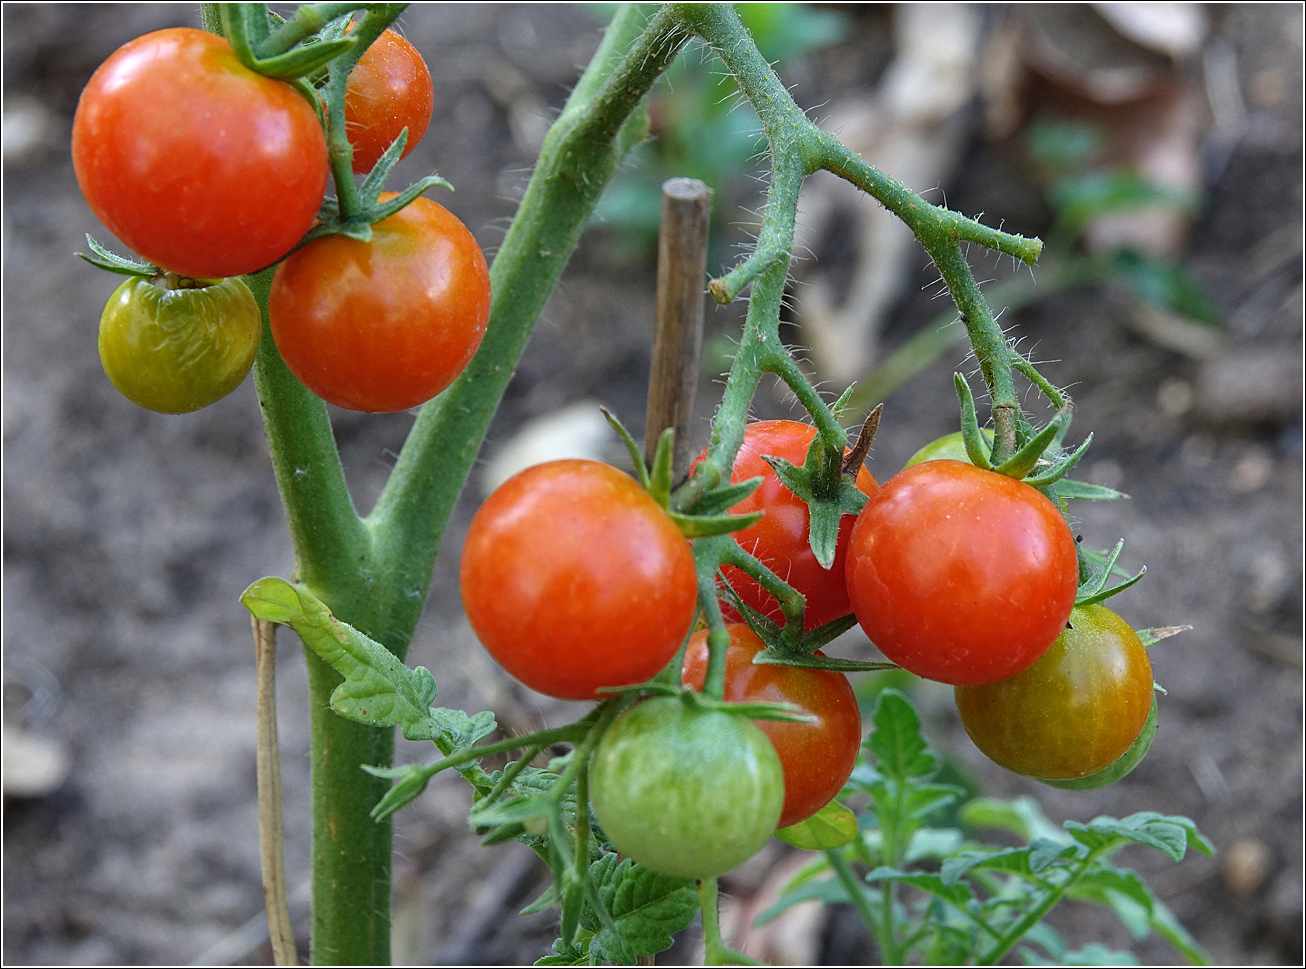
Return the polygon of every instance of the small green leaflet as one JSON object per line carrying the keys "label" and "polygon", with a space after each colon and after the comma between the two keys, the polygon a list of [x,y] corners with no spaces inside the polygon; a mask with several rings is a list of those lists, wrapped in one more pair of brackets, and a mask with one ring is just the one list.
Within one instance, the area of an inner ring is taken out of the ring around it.
{"label": "small green leaflet", "polygon": [[815,814],[802,821],[788,827],[777,829],[775,836],[781,841],[803,850],[826,850],[840,847],[856,839],[858,826],[855,814],[836,800],[832,801]]}
{"label": "small green leaflet", "polygon": [[582,917],[582,927],[596,933],[588,949],[591,959],[597,954],[613,963],[633,965],[643,956],[652,956],[670,947],[673,934],[690,925],[698,911],[698,898],[692,881],[663,875],[627,859],[618,862],[616,854],[605,854],[590,866],[589,876],[597,888],[598,898],[611,917],[612,925],[605,927],[588,907]]}
{"label": "small green leaflet", "polygon": [[430,708],[438,690],[431,673],[423,666],[411,671],[385,647],[332,616],[325,604],[303,588],[273,576],[255,581],[241,596],[241,601],[257,619],[289,625],[311,649],[345,678],[329,698],[333,711],[348,719],[376,727],[399,726],[408,740],[432,740],[441,735],[443,725]]}

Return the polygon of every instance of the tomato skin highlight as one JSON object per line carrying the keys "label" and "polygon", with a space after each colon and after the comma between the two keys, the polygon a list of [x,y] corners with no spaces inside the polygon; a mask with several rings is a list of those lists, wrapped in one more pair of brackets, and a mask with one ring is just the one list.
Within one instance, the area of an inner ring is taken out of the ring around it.
{"label": "tomato skin highlight", "polygon": [[1032,664],[1056,639],[1069,616],[1077,592],[1078,570],[1074,536],[1055,506],[1036,490],[1011,478],[958,461],[933,459],[907,469],[892,477],[866,505],[853,528],[847,562],[848,589],[855,614],[866,635],[892,661],[921,677],[955,685],[976,685],[1006,679]]}
{"label": "tomato skin highlight", "polygon": [[269,312],[273,338],[288,367],[303,384],[326,401],[352,410],[375,413],[394,412],[418,406],[448,387],[472,358],[484,335],[490,311],[490,287],[487,263],[472,234],[454,215],[434,201],[420,196],[396,214],[373,225],[370,242],[337,235],[321,238],[300,249],[277,268],[270,293]]}
{"label": "tomato skin highlight", "polygon": [[775,750],[758,728],[744,718],[719,711],[691,709],[678,697],[657,697],[626,711],[605,731],[596,748],[590,766],[589,787],[594,813],[606,837],[619,852],[654,870],[670,876],[697,879],[717,876],[745,862],[769,840],[779,817],[784,794],[783,774]]}
{"label": "tomato skin highlight", "polygon": [[[724,701],[792,703],[817,721],[812,723],[759,720],[753,721],[776,749],[784,775],[785,799],[778,827],[787,827],[815,814],[839,793],[853,770],[862,738],[859,707],[850,682],[841,672],[795,667],[753,664],[753,659],[766,645],[746,624],[729,625],[730,641],[726,657]],[[684,685],[702,691],[708,664],[707,631],[700,631],[690,638],[681,679]]]}
{"label": "tomato skin highlight", "polygon": [[[783,485],[763,455],[780,457],[800,467],[817,432],[813,426],[790,420],[750,422],[730,476],[734,483],[761,476],[764,482],[746,499],[732,506],[729,513],[739,515],[763,511],[764,517],[755,524],[731,534],[740,545],[806,597],[804,628],[808,631],[851,612],[845,577],[847,544],[855,516],[844,516],[841,522],[835,559],[830,569],[822,569],[809,544],[809,511],[805,503]],[[722,570],[731,586],[747,605],[783,625],[785,619],[778,602],[753,580],[733,566],[724,566]],[[856,478],[857,488],[869,496],[879,488],[871,473],[862,467]],[[742,622],[744,618],[723,601],[723,614],[728,622]],[[707,457],[705,450],[694,463]]]}
{"label": "tomato skin highlight", "polygon": [[697,580],[690,546],[665,511],[629,476],[611,466],[589,460],[561,460],[531,467],[509,479],[487,499],[472,521],[462,553],[460,581],[465,612],[480,641],[507,672],[533,690],[561,699],[601,699],[598,689],[636,684],[652,677],[668,664],[687,635],[697,607]]}
{"label": "tomato skin highlight", "polygon": [[409,155],[425,134],[431,118],[434,100],[432,79],[424,60],[412,44],[394,30],[385,30],[362,55],[348,78],[345,103],[346,131],[353,147],[352,168],[357,175],[369,172],[406,126],[408,135],[401,158]]}
{"label": "tomato skin highlight", "polygon": [[955,687],[954,695],[964,728],[979,749],[1000,766],[1022,775],[1051,780],[1069,780],[1088,777],[1112,765],[1129,750],[1144,728],[1153,704],[1153,677],[1146,649],[1130,625],[1100,604],[1074,608],[1068,625],[1045,654],[1030,667],[1008,679],[987,685]]}
{"label": "tomato skin highlight", "polygon": [[164,414],[187,413],[212,404],[235,389],[250,370],[262,335],[261,314],[253,294],[240,278],[232,278],[197,287],[173,288],[164,281],[132,276],[122,283],[110,298],[102,314],[98,338],[99,354],[107,376],[124,396],[142,408]]}
{"label": "tomato skin highlight", "polygon": [[179,275],[195,278],[229,277],[261,270],[288,252],[314,223],[325,191],[329,169],[325,137],[313,107],[292,87],[244,68],[224,38],[192,28],[172,28],[143,35],[120,48],[95,72],[81,96],[73,123],[72,150],[76,178],[90,207],[105,227],[144,258]]}

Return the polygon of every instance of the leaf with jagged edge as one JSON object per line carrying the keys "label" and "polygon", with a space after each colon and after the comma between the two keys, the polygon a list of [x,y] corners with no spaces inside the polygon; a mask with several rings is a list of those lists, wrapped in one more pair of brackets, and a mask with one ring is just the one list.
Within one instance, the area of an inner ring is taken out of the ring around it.
{"label": "leaf with jagged edge", "polygon": [[424,667],[409,669],[386,648],[346,623],[336,620],[324,603],[307,590],[276,577],[263,578],[248,586],[240,600],[257,619],[289,625],[307,646],[345,678],[329,697],[332,709],[344,718],[376,727],[398,726],[407,740],[432,740],[441,734],[441,724],[432,716],[431,703],[436,697],[436,684],[430,672]]}
{"label": "leaf with jagged edge", "polygon": [[831,800],[828,804],[809,817],[792,825],[776,830],[775,835],[778,840],[804,850],[830,850],[850,843],[857,838],[858,826],[856,815],[848,808],[836,800]]}

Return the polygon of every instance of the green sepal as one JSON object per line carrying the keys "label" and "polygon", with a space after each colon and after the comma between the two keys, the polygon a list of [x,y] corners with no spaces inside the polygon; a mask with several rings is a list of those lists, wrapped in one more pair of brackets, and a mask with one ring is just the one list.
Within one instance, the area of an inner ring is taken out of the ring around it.
{"label": "green sepal", "polygon": [[837,493],[833,500],[820,496],[817,482],[822,470],[809,467],[819,460],[815,455],[823,452],[817,437],[809,450],[806,462],[801,468],[782,458],[768,455],[763,456],[783,485],[809,506],[809,544],[819,564],[825,569],[831,568],[836,553],[839,528],[842,516],[846,514],[858,515],[868,499],[852,482],[842,475],[841,469],[834,472],[838,477]]}
{"label": "green sepal", "polygon": [[[649,493],[662,508],[669,509],[670,496],[672,483],[672,470],[674,446],[674,428],[668,427],[660,434],[649,475]],[[714,531],[701,534],[720,534]]]}
{"label": "green sepal", "polygon": [[781,649],[769,648],[756,653],[753,660],[754,664],[785,666],[842,672],[881,671],[900,668],[895,664],[886,662],[867,662],[835,657],[809,655]]}
{"label": "green sepal", "polygon": [[274,79],[287,82],[309,76],[324,67],[331,61],[356,45],[357,39],[350,35],[332,40],[323,40],[302,44],[282,54],[266,57],[257,57],[247,66],[259,73]]}
{"label": "green sepal", "polygon": [[93,254],[75,253],[78,257],[98,268],[121,275],[153,277],[161,273],[160,268],[151,263],[119,255],[103,247],[87,233],[86,241]]}
{"label": "green sepal", "polygon": [[809,544],[819,564],[823,569],[828,570],[832,567],[837,549],[842,510],[838,504],[821,500],[811,500],[809,504]]}
{"label": "green sepal", "polygon": [[756,720],[769,720],[786,722],[807,723],[815,722],[813,717],[803,712],[798,706],[788,703],[778,703],[756,702],[742,703],[715,699],[693,690],[681,690],[680,697],[691,708],[708,711],[721,712]]}
{"label": "green sepal", "polygon": [[854,393],[857,385],[853,383],[843,391],[839,398],[830,405],[831,412],[837,419],[842,417],[845,410]]}
{"label": "green sepal", "polygon": [[801,653],[811,654],[827,645],[839,636],[855,626],[858,622],[855,616],[850,614],[838,618],[820,626],[803,635],[798,648]]}
{"label": "green sepal", "polygon": [[724,485],[705,492],[697,500],[686,512],[695,515],[713,515],[723,513],[749,497],[762,483],[765,478],[758,476],[741,482]]}
{"label": "green sepal", "polygon": [[1149,713],[1141,732],[1129,749],[1110,765],[1082,778],[1065,780],[1039,779],[1041,783],[1064,790],[1091,790],[1107,786],[1120,780],[1130,773],[1144,759],[1156,734],[1158,705],[1155,695],[1153,695]]}
{"label": "green sepal", "polygon": [[771,466],[777,477],[784,486],[803,501],[811,503],[813,497],[813,484],[812,471],[805,466],[799,467],[794,465],[786,459],[764,454],[763,459]]}
{"label": "green sepal", "polygon": [[754,609],[742,600],[726,578],[723,572],[718,572],[717,588],[720,592],[724,592],[732,607],[742,616],[749,627],[765,642],[770,645],[778,642],[783,629],[782,625]]}
{"label": "green sepal", "polygon": [[434,185],[453,190],[453,186],[445,178],[432,174],[424,177],[400,192],[393,198],[368,208],[365,214],[367,222],[374,224],[397,213]]}
{"label": "green sepal", "polygon": [[637,478],[641,485],[646,491],[650,490],[651,484],[647,465],[643,454],[633,437],[620,420],[605,407],[600,407],[601,412],[626,447]]}
{"label": "green sepal", "polygon": [[1061,478],[1054,483],[1054,490],[1058,497],[1062,499],[1105,500],[1128,499],[1129,495],[1110,488],[1065,478]]}
{"label": "green sepal", "polygon": [[1093,439],[1091,432],[1075,451],[1058,461],[1054,463],[1052,467],[1036,475],[1030,475],[1024,479],[1025,483],[1033,487],[1042,487],[1054,484],[1060,480],[1076,465],[1086,452]]}
{"label": "green sepal", "polygon": [[1115,568],[1115,564],[1123,548],[1124,541],[1122,538],[1107,556],[1103,566],[1094,570],[1092,574],[1079,588],[1075,602],[1076,607],[1099,603],[1123,591],[1138,582],[1146,573],[1146,566],[1142,567],[1138,573],[1113,587],[1105,588]]}
{"label": "green sepal", "polygon": [[757,512],[744,515],[699,515],[668,511],[669,515],[686,538],[692,538],[726,534],[746,528],[763,519],[764,512]]}
{"label": "green sepal", "polygon": [[811,816],[793,825],[775,830],[775,835],[778,840],[804,850],[831,850],[850,843],[856,839],[858,830],[857,818],[853,811],[836,800],[831,800],[828,804]]}
{"label": "green sepal", "polygon": [[406,126],[378,160],[359,186],[358,191],[359,199],[365,207],[376,204],[391,171],[396,163],[400,160],[408,138],[408,129]]}
{"label": "green sepal", "polygon": [[1135,630],[1137,634],[1145,647],[1150,647],[1165,639],[1186,631],[1190,631],[1194,627],[1186,624],[1182,625]]}
{"label": "green sepal", "polygon": [[1013,455],[991,470],[1022,481],[1034,468],[1060,431],[1062,419],[1058,414],[1048,424],[1032,437]]}
{"label": "green sepal", "polygon": [[430,709],[437,692],[433,676],[424,666],[409,670],[390,650],[351,626],[334,618],[325,604],[305,589],[274,576],[256,581],[242,593],[240,600],[256,619],[290,625],[304,643],[345,678],[329,697],[332,710],[346,719],[376,727],[399,726],[407,740],[432,740],[441,735],[441,725]]}
{"label": "green sepal", "polygon": [[963,374],[954,372],[954,384],[959,399],[961,414],[961,427],[962,439],[970,462],[977,467],[987,470],[992,470],[991,451],[980,430],[973,395]]}

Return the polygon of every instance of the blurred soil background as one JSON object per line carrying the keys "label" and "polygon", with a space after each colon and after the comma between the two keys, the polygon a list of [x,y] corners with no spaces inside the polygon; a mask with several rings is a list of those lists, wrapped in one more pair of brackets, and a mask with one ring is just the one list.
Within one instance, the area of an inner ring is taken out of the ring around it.
{"label": "blurred soil background", "polygon": [[[1000,771],[968,744],[944,687],[914,687],[930,738],[985,794],[1037,797],[1054,821],[1151,810],[1193,817],[1219,850],[1175,865],[1141,848],[1124,853],[1220,964],[1302,964],[1302,8],[1297,4],[813,8],[770,25],[784,79],[800,102],[899,180],[964,212],[1049,241],[1044,265],[1032,274],[975,247],[970,254],[1006,324],[1077,400],[1071,442],[1096,435],[1079,477],[1128,492],[1130,501],[1079,504],[1080,532],[1092,548],[1127,540],[1122,564],[1149,574],[1112,605],[1136,626],[1193,625],[1152,651],[1156,678],[1166,689],[1153,753],[1125,782],[1099,792],[1065,793]],[[4,889],[3,960],[6,964],[254,964],[268,962],[256,828],[253,647],[239,593],[253,579],[294,567],[251,384],[203,412],[174,418],[140,411],[118,395],[101,372],[95,346],[98,314],[117,281],[74,258],[87,231],[113,246],[78,194],[67,149],[73,111],[87,77],[118,45],[150,29],[198,22],[193,5],[5,5],[3,9]],[[607,224],[587,235],[533,337],[448,531],[427,610],[409,659],[435,671],[442,705],[492,710],[509,730],[557,723],[577,710],[516,687],[478,647],[459,606],[455,577],[462,534],[490,482],[538,454],[589,453],[622,460],[595,407],[605,403],[637,431],[642,422],[653,304],[647,190],[667,174],[704,176],[716,185],[717,268],[747,236],[760,200],[751,142],[736,161],[722,132],[749,123],[746,111],[723,115],[710,62],[657,103],[654,140],[603,204]],[[951,371],[971,369],[922,251],[871,202],[818,175],[803,204],[806,250],[787,333],[832,393],[859,378],[865,410],[883,396],[887,408],[869,467],[883,481],[923,443],[958,426]],[[430,66],[437,92],[432,128],[395,180],[438,170],[458,191],[441,197],[493,253],[548,124],[601,36],[597,12],[567,5],[414,5],[401,23]],[[444,776],[396,818],[395,961],[407,964],[527,964],[547,952],[554,915],[516,916],[548,877],[522,845],[482,849],[466,828],[467,790]],[[747,921],[795,862],[776,842],[728,881],[727,931],[761,959],[858,963],[872,959],[868,936],[848,911],[807,910],[770,933],[748,933]],[[307,696],[298,642],[283,634],[278,677],[291,903],[302,952],[308,951]],[[413,418],[332,412],[357,504],[370,507]],[[702,445],[742,309],[711,307],[695,446]],[[1110,917],[1066,905],[1053,920],[1072,943],[1134,944]],[[757,417],[799,416],[788,395],[765,381],[754,404]],[[1171,963],[1173,953],[1155,938],[1135,945],[1143,963]],[[833,647],[839,655],[874,655],[857,631]],[[694,960],[694,929],[662,962]],[[428,750],[400,741],[400,759],[427,760]]]}

